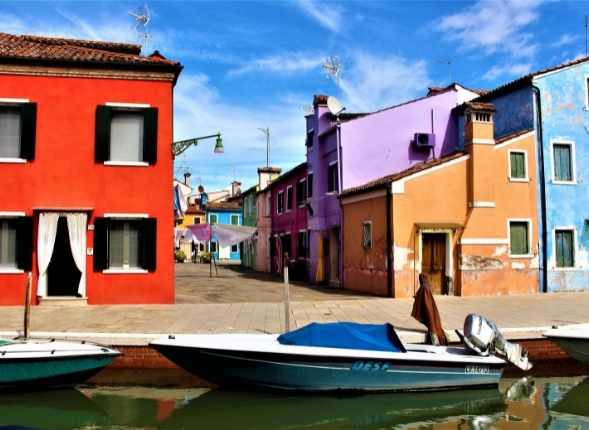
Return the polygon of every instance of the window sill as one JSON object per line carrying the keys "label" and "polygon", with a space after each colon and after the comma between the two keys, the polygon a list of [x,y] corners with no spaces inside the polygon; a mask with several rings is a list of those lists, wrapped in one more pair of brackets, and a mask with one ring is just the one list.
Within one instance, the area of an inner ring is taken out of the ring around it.
{"label": "window sill", "polygon": [[328,191],[330,192],[326,192],[325,195],[330,196],[337,196],[338,194],[338,192],[336,191]]}
{"label": "window sill", "polygon": [[119,268],[115,269],[109,269],[103,270],[102,274],[146,274],[150,273],[148,271],[144,269],[132,268],[128,269]]}
{"label": "window sill", "polygon": [[518,255],[511,255],[510,253],[509,258],[514,259],[531,259],[536,257],[536,256],[532,254]]}
{"label": "window sill", "polygon": [[553,271],[562,272],[567,272],[584,271],[584,269],[579,267],[553,267],[552,269]]}
{"label": "window sill", "polygon": [[28,160],[20,158],[7,158],[9,157],[4,158],[0,157],[0,163],[11,164],[23,164],[27,163]]}
{"label": "window sill", "polygon": [[509,182],[513,182],[526,183],[530,182],[529,178],[511,178],[510,176],[509,181]]}
{"label": "window sill", "polygon": [[552,184],[557,185],[577,185],[577,181],[566,181],[552,180]]}
{"label": "window sill", "polygon": [[149,163],[145,162],[141,162],[137,161],[138,162],[130,161],[105,161],[104,164],[106,166],[116,166],[137,167],[148,167]]}
{"label": "window sill", "polygon": [[19,268],[4,267],[0,267],[0,274],[21,274],[25,273],[24,270],[18,269]]}

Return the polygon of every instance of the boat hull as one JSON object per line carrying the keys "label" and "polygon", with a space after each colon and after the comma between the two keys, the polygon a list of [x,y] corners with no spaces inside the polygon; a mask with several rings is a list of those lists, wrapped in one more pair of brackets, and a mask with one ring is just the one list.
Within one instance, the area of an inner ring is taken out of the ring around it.
{"label": "boat hull", "polygon": [[440,390],[498,385],[504,365],[495,364],[435,362],[364,358],[360,357],[320,356],[247,351],[223,350],[170,345],[151,344],[162,354],[189,372],[222,386],[247,386],[271,389],[302,391],[407,391]]}
{"label": "boat hull", "polygon": [[556,337],[546,336],[551,340],[556,343],[564,350],[573,358],[578,361],[585,364],[589,364],[589,339],[568,337]]}

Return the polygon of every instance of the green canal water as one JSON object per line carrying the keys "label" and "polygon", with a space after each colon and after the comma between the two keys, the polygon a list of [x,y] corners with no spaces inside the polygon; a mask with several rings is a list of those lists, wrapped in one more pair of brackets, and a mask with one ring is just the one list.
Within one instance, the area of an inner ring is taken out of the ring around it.
{"label": "green canal water", "polygon": [[504,380],[498,389],[491,389],[414,394],[385,394],[333,396],[321,395],[281,395],[274,393],[251,393],[221,390],[173,389],[160,389],[137,387],[86,387],[21,394],[0,394],[0,429],[83,429],[87,430],[110,429],[237,429],[241,430],[288,429],[476,429],[589,429],[589,379],[577,378],[541,378],[525,380]]}

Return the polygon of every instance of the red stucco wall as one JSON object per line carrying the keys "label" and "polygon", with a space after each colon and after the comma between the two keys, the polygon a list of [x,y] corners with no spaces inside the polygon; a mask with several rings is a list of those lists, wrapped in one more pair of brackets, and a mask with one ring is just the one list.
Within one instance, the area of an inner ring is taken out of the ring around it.
{"label": "red stucco wall", "polygon": [[[36,229],[38,213],[34,208],[67,208],[72,209],[91,208],[88,224],[107,213],[146,213],[157,220],[157,267],[155,272],[146,274],[106,274],[93,272],[93,257],[87,256],[87,295],[89,304],[128,303],[172,303],[174,299],[174,268],[172,260],[173,239],[172,160],[171,152],[172,130],[172,82],[113,79],[19,76],[1,75],[0,80],[0,98],[25,98],[37,104],[37,135],[34,161],[24,164],[0,164],[0,211],[23,211],[35,217],[33,237],[36,245]],[[144,103],[158,108],[158,136],[157,163],[148,167],[125,167],[105,166],[94,162],[96,106],[107,102]],[[20,304],[24,301],[25,275],[0,274],[0,305]],[[37,280],[36,248],[33,252],[33,295],[36,296]],[[87,247],[93,247],[93,231],[87,231]]]}

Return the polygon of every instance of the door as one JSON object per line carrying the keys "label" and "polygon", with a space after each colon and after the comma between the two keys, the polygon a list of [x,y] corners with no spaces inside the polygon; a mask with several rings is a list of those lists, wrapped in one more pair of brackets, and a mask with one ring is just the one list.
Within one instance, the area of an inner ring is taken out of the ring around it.
{"label": "door", "polygon": [[426,276],[429,281],[431,288],[433,294],[447,294],[446,287],[446,233],[422,233],[422,273]]}
{"label": "door", "polygon": [[334,228],[330,230],[328,250],[329,254],[328,259],[329,263],[329,282],[331,286],[339,286],[340,252],[340,233],[339,228]]}
{"label": "door", "polygon": [[77,267],[72,254],[69,236],[67,220],[65,216],[61,216],[58,221],[55,242],[50,262],[47,271],[47,292],[48,296],[78,296],[78,289],[82,274]]}

